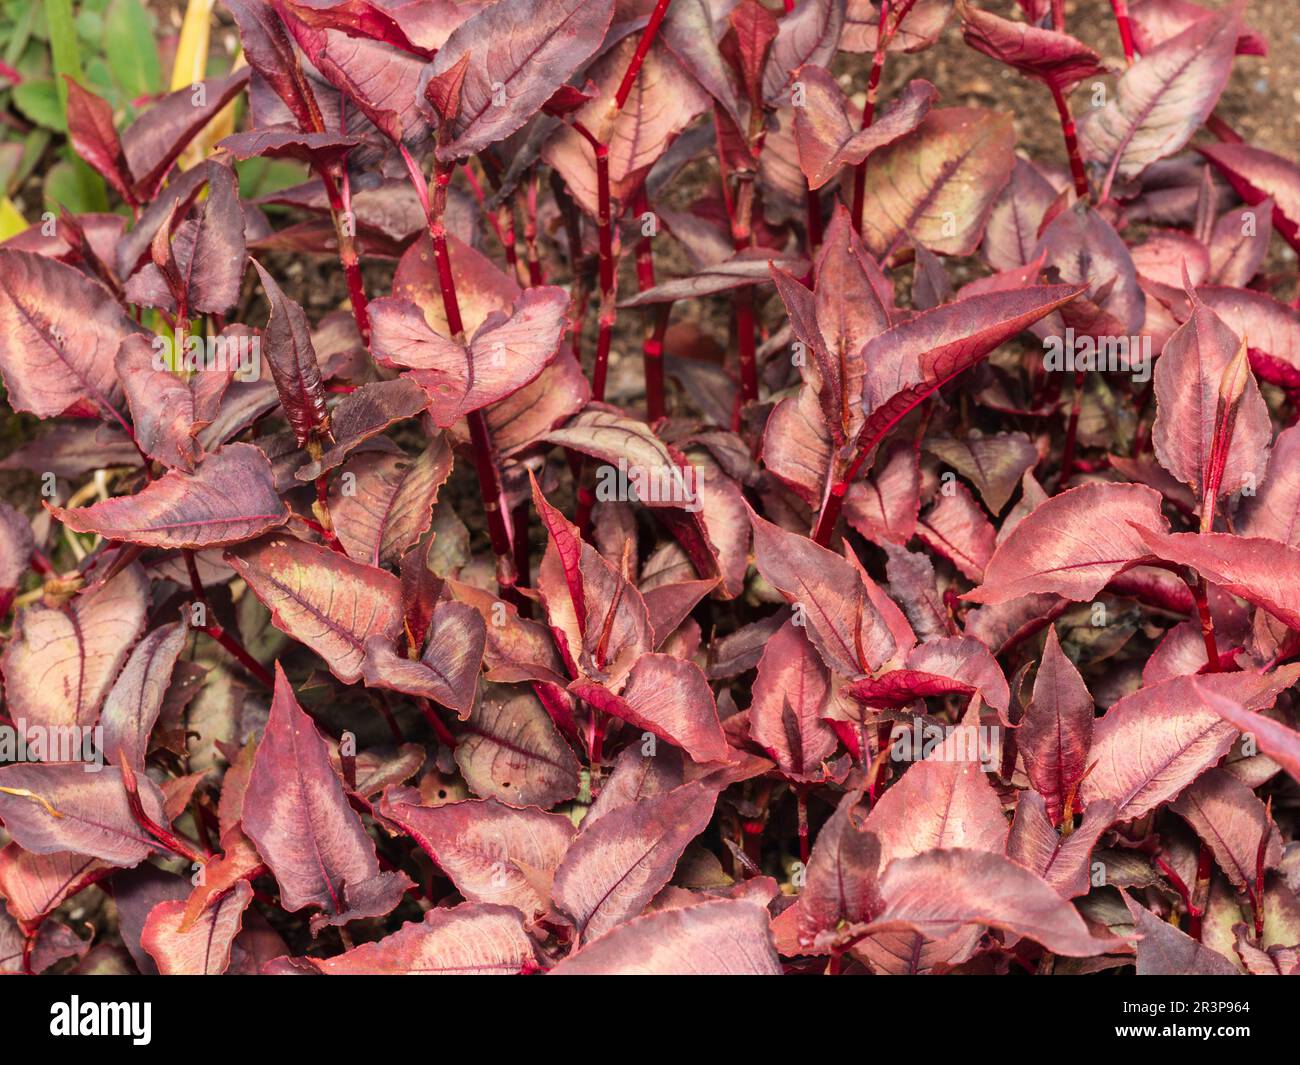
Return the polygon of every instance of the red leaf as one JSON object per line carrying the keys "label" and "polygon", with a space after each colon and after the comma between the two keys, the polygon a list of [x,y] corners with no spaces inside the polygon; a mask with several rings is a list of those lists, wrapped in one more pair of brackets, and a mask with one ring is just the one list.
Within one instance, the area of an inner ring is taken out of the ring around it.
{"label": "red leaf", "polygon": [[857,807],[861,794],[850,792],[844,796],[834,814],[819,830],[808,865],[805,884],[798,901],[798,933],[801,944],[822,953],[828,948],[843,923],[851,925],[870,921],[884,906],[878,892],[878,875],[881,863],[879,839],[864,829]]}
{"label": "red leaf", "polygon": [[919,403],[984,358],[1004,342],[1075,297],[1079,290],[1068,286],[1040,286],[1017,292],[1003,292],[969,297],[920,314],[871,340],[861,356],[868,369],[864,382],[864,403],[867,416],[859,437],[868,450]]}
{"label": "red leaf", "polygon": [[1284,768],[1294,780],[1300,781],[1300,733],[1260,713],[1253,712],[1254,707],[1248,707],[1240,696],[1221,693],[1194,679],[1191,685],[1203,703],[1240,732],[1252,734],[1261,750]]}
{"label": "red leaf", "polygon": [[[1273,430],[1268,409],[1248,368],[1227,408],[1222,397],[1227,373],[1243,343],[1214,312],[1192,294],[1192,315],[1170,338],[1157,361],[1153,378],[1157,408],[1151,439],[1159,462],[1201,498],[1214,478],[1210,467],[1217,446],[1227,451],[1219,460],[1223,465],[1217,483],[1219,495],[1233,494],[1246,485],[1255,486],[1264,477]],[[1218,441],[1226,418],[1228,439]]]}
{"label": "red leaf", "polygon": [[421,310],[412,302],[396,296],[377,300],[370,305],[373,327],[372,348],[380,364],[401,368],[427,392],[431,414],[439,428],[447,428],[467,414],[498,401],[535,379],[556,358],[564,330],[568,296],[556,287],[529,288],[517,301],[509,318],[498,312],[490,315],[476,331],[468,346],[454,339],[448,339],[430,329]]}
{"label": "red leaf", "polygon": [[276,627],[315,650],[339,679],[351,685],[361,678],[367,640],[376,635],[395,641],[403,626],[398,578],[385,571],[356,563],[324,547],[275,534],[227,553],[226,559],[268,609]]}
{"label": "red leaf", "polygon": [[112,360],[122,340],[141,331],[102,287],[75,269],[41,255],[0,249],[0,368],[7,391],[7,402],[16,411],[29,411],[42,418],[77,415],[114,417],[120,394]]}
{"label": "red leaf", "polygon": [[994,201],[1011,176],[1015,135],[1009,115],[966,108],[947,108],[930,111],[917,130],[876,151],[867,170],[862,238],[871,253],[882,260],[908,240],[918,241],[937,254],[968,255],[976,249]]}
{"label": "red leaf", "polygon": [[1034,791],[1021,791],[1019,795],[1015,816],[1007,846],[1007,856],[1047,881],[1066,899],[1087,895],[1092,887],[1090,857],[1097,840],[1115,819],[1115,805],[1107,800],[1099,800],[1089,806],[1082,824],[1067,836],[1059,835],[1042,796]]}
{"label": "red leaf", "polygon": [[1211,769],[1183,791],[1170,808],[1189,823],[1213,853],[1217,865],[1239,891],[1262,889],[1262,884],[1256,884],[1257,868],[1274,869],[1282,858],[1280,836],[1265,807],[1249,786],[1225,769]]}
{"label": "red leaf", "polygon": [[443,602],[434,609],[425,647],[417,660],[399,655],[387,635],[370,636],[366,642],[366,656],[362,666],[367,686],[384,688],[429,698],[456,711],[462,719],[468,717],[474,698],[482,662],[486,633],[485,621],[474,608],[463,603]]}
{"label": "red leaf", "polygon": [[252,901],[253,889],[247,881],[241,881],[233,889],[211,903],[201,914],[198,922],[183,931],[181,926],[186,903],[180,900],[160,902],[149,914],[142,935],[142,945],[156,961],[161,975],[222,975],[230,964],[232,946],[241,929],[243,913]]}
{"label": "red leaf", "polygon": [[617,809],[581,830],[554,875],[553,890],[555,904],[573,919],[583,942],[591,942],[641,912],[644,907],[669,880],[683,851],[710,821],[719,790],[697,780],[653,799]]}
{"label": "red leaf", "polygon": [[833,755],[838,745],[834,732],[822,719],[831,693],[831,675],[806,635],[788,621],[768,643],[759,662],[749,714],[749,727],[752,738],[776,760],[783,774],[792,779],[805,781],[821,779],[825,774],[824,762]]}
{"label": "red leaf", "polygon": [[0,618],[7,614],[22,580],[28,569],[35,545],[33,530],[27,519],[7,503],[0,502]]}
{"label": "red leaf", "polygon": [[794,109],[794,133],[799,152],[800,165],[812,190],[820,188],[835,177],[843,167],[858,165],[875,150],[913,131],[925,117],[938,95],[933,85],[923,80],[912,80],[868,128],[862,129],[852,113],[837,82],[823,67],[806,66],[798,71],[797,82],[804,90],[804,105]]}
{"label": "red leaf", "polygon": [[881,877],[880,891],[887,905],[870,928],[881,930],[912,929],[934,939],[957,933],[964,925],[990,926],[1033,939],[1056,954],[1071,957],[1088,957],[1125,948],[1124,940],[1092,936],[1079,913],[1044,880],[1002,855],[988,852],[940,849],[892,864]]}
{"label": "red leaf", "polygon": [[1235,738],[1236,728],[1224,721],[1208,701],[1212,695],[1235,700],[1250,709],[1265,709],[1300,676],[1300,667],[1285,667],[1268,677],[1253,673],[1214,674],[1201,677],[1179,677],[1140,690],[1117,701],[1096,725],[1090,757],[1098,763],[1081,785],[1080,797],[1085,806],[1101,798],[1116,803],[1118,820],[1133,820],[1171,799],[1228,751]]}
{"label": "red leaf", "polygon": [[896,652],[894,636],[872,601],[857,569],[843,558],[809,540],[751,514],[754,533],[755,563],[760,573],[805,615],[809,637],[828,666],[837,673],[852,678],[877,669]]}
{"label": "red leaf", "polygon": [[550,96],[596,52],[608,28],[614,7],[612,0],[562,0],[548,3],[541,0],[508,0],[485,7],[460,25],[449,37],[428,70],[432,77],[447,71],[468,55],[471,60],[464,76],[459,113],[447,132],[448,141],[438,148],[439,157],[448,161],[469,156],[513,133],[540,109]]}
{"label": "red leaf", "polygon": [[55,507],[48,508],[57,519],[76,531],[95,533],[108,539],[164,548],[212,548],[249,540],[285,523],[289,511],[276,492],[269,461],[259,448],[250,444],[227,444],[202,462],[193,475],[176,469],[145,485],[136,495],[108,499],[89,507],[71,510]]}
{"label": "red leaf", "polygon": [[1079,82],[1102,73],[1105,69],[1099,54],[1068,34],[1006,19],[963,3],[959,5],[964,40],[971,47],[1035,79],[1067,91]]}
{"label": "red leaf", "polygon": [[8,714],[33,726],[94,725],[112,683],[144,625],[148,602],[148,583],[142,571],[134,565],[107,582],[97,584],[75,597],[67,608],[57,609],[37,604],[21,612],[0,661],[4,678]]}
{"label": "red leaf", "polygon": [[116,764],[120,758],[137,770],[143,770],[151,733],[156,722],[175,666],[189,635],[184,625],[178,622],[152,630],[135,648],[105,701],[100,720],[103,730],[103,754]]}
{"label": "red leaf", "polygon": [[1259,148],[1244,144],[1212,144],[1198,148],[1222,172],[1237,193],[1248,204],[1254,206],[1269,200],[1272,205],[1272,221],[1277,230],[1293,248],[1300,248],[1300,168],[1292,161]]}
{"label": "red leaf", "polygon": [[635,728],[647,730],[684,750],[696,762],[730,761],[732,756],[719,722],[713,695],[703,674],[694,663],[663,654],[643,654],[632,667],[625,685],[619,693],[593,681],[577,680],[568,687],[571,692],[600,710],[626,721]]}
{"label": "red leaf", "polygon": [[1220,533],[1197,534],[1193,533],[1166,534],[1156,531],[1134,528],[1151,553],[1168,562],[1192,567],[1209,581],[1267,611],[1292,628],[1300,629],[1300,549],[1273,540]]}
{"label": "red leaf", "polygon": [[453,908],[437,908],[427,911],[422,922],[407,922],[397,931],[376,942],[362,944],[330,959],[303,959],[325,975],[515,975],[536,967],[534,950],[518,911],[511,907],[471,903],[465,903]]}
{"label": "red leaf", "polygon": [[539,893],[539,883],[549,882],[577,831],[568,816],[546,813],[532,807],[517,810],[492,800],[470,801],[428,807],[402,800],[400,793],[382,803],[381,813],[408,833],[454,883],[458,891],[470,902],[513,906],[529,920],[549,909],[549,895]]}
{"label": "red leaf", "polygon": [[272,277],[257,261],[253,260],[271,309],[264,335],[265,356],[283,407],[300,447],[328,430],[329,421],[323,384],[306,317],[300,305],[287,297]]}
{"label": "red leaf", "polygon": [[68,134],[77,155],[94,167],[129,204],[136,203],[131,186],[131,174],[114,124],[111,106],[96,94],[84,88],[72,77],[62,75],[67,88],[67,118]]}
{"label": "red leaf", "polygon": [[[157,847],[153,838],[137,824],[129,803],[120,769],[106,765],[87,773],[87,762],[53,762],[10,765],[0,768],[0,819],[18,846],[40,855],[68,851],[97,858],[111,865],[129,867],[137,865]],[[157,823],[165,822],[161,793],[150,779],[143,777],[139,781],[139,795],[145,813]]]}
{"label": "red leaf", "polygon": [[324,924],[341,925],[358,918],[384,916],[397,905],[410,882],[401,872],[380,872],[374,846],[357,814],[349,806],[341,783],[330,764],[326,745],[310,719],[298,704],[284,672],[277,663],[275,695],[264,735],[258,747],[243,806],[242,825],[277,879],[283,908],[292,912],[312,905],[323,911],[310,919],[314,933]]}
{"label": "red leaf", "polygon": [[134,183],[134,191],[143,203],[154,198],[178,157],[194,137],[233,99],[244,89],[251,72],[245,68],[225,77],[210,79],[168,94],[146,110],[127,128],[122,137],[122,146]]}
{"label": "red leaf", "polygon": [[780,975],[782,970],[772,942],[766,909],[747,899],[719,899],[674,909],[653,912],[631,921],[565,959],[550,971],[550,975]]}
{"label": "red leaf", "polygon": [[579,789],[579,761],[557,730],[538,698],[529,691],[490,686],[474,707],[455,748],[455,760],[472,792],[484,798],[493,798],[515,805],[535,805],[545,809],[575,796]]}
{"label": "red leaf", "polygon": [[445,437],[439,433],[418,456],[366,453],[353,456],[344,469],[344,478],[351,472],[353,492],[345,492],[342,480],[337,481],[330,491],[329,508],[334,531],[350,557],[372,566],[389,565],[398,561],[430,528],[439,490],[451,474],[454,459]]}
{"label": "red leaf", "polygon": [[1141,937],[1137,944],[1137,974],[1145,976],[1216,976],[1239,975],[1237,967],[1223,955],[1199,942],[1139,904],[1123,893],[1124,900],[1134,920],[1135,930]]}
{"label": "red leaf", "polygon": [[1033,694],[1017,733],[1017,744],[1025,762],[1026,772],[1034,788],[1045,800],[1052,825],[1060,824],[1067,799],[1074,795],[1087,767],[1094,726],[1095,709],[1092,697],[1078,670],[1062,650],[1054,626],[1049,626],[1047,640],[1035,680]]}
{"label": "red leaf", "polygon": [[[1051,592],[1078,601],[1090,601],[1111,578],[1150,552],[1140,530],[1163,532],[1167,525],[1160,512],[1161,496],[1145,486],[1107,483],[1086,485],[1056,495],[1034,509],[997,548],[986,569],[982,585],[962,597],[978,603],[996,604],[1034,593]],[[1076,530],[1087,529],[1087,534],[1081,537]]]}
{"label": "red leaf", "polygon": [[1181,149],[1213,110],[1228,80],[1239,29],[1241,9],[1232,7],[1197,21],[1177,36],[1160,44],[1128,69],[1120,78],[1114,98],[1103,108],[1089,112],[1080,123],[1080,139],[1086,153],[1095,161],[1109,164],[1107,191],[1114,175],[1125,181],[1140,174],[1148,165]]}

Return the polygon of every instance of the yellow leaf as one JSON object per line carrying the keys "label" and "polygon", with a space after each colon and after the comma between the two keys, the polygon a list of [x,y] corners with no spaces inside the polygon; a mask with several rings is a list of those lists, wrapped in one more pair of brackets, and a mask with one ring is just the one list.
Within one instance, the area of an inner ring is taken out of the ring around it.
{"label": "yellow leaf", "polygon": [[205,79],[210,36],[211,20],[214,0],[188,0],[187,6],[179,37],[170,86],[173,91],[188,87]]}
{"label": "yellow leaf", "polygon": [[[183,89],[205,79],[207,66],[214,0],[188,0],[179,38],[171,82],[172,91]],[[189,169],[208,156],[217,142],[234,131],[237,101],[231,100],[182,152],[179,161],[180,169]],[[232,73],[246,64],[241,50],[237,55],[231,70]]]}
{"label": "yellow leaf", "polygon": [[12,237],[28,228],[28,223],[11,200],[7,197],[0,197],[0,240],[6,240]]}

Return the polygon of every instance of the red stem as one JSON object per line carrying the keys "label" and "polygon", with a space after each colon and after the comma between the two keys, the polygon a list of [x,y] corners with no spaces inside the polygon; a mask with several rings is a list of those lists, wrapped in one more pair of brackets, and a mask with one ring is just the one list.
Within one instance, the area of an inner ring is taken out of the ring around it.
{"label": "red stem", "polygon": [[632,58],[616,93],[614,103],[616,111],[621,111],[625,104],[647,54],[658,32],[671,0],[658,0],[653,10]]}
{"label": "red stem", "polygon": [[598,191],[598,229],[600,304],[597,347],[593,369],[592,387],[594,399],[599,402],[604,400],[613,327],[616,320],[616,277],[612,238],[611,197],[609,170],[608,147],[597,142],[594,146],[595,153]]}
{"label": "red stem", "polygon": [[[599,268],[601,300],[597,346],[592,379],[593,399],[604,401],[609,355],[616,316],[616,274],[614,257],[608,146],[595,137],[580,122],[574,121],[574,128],[590,142],[595,154],[598,206]],[[618,88],[609,117],[611,123],[624,108],[646,56],[656,37],[671,0],[657,0]]]}
{"label": "red stem", "polygon": [[800,859],[806,871],[810,858],[810,846],[807,801],[807,789],[801,786],[796,788],[797,812],[797,825],[800,849]]}
{"label": "red stem", "polygon": [[417,706],[435,733],[439,741],[446,746],[453,749],[457,746],[457,740],[450,732],[429,700],[424,698],[416,699]]}
{"label": "red stem", "polygon": [[534,169],[529,176],[527,187],[521,194],[524,218],[524,236],[530,288],[546,283],[538,252],[537,237],[538,190],[536,173]]}
{"label": "red stem", "polygon": [[1198,858],[1197,873],[1193,901],[1189,907],[1190,918],[1189,923],[1189,934],[1199,942],[1202,938],[1204,908],[1194,900],[1206,898],[1213,869],[1213,860],[1209,847],[1202,842]]}
{"label": "red stem", "polygon": [[759,400],[753,288],[746,287],[737,291],[734,304],[739,353],[741,387],[740,392],[741,403],[733,413],[733,430],[738,430],[741,410],[744,405]]}
{"label": "red stem", "polygon": [[663,355],[664,341],[669,323],[672,303],[659,304],[654,330],[643,345],[646,385],[647,420],[652,423],[665,415],[666,411]]}
{"label": "red stem", "polygon": [[1131,66],[1135,60],[1136,53],[1128,8],[1127,0],[1111,0],[1111,4],[1117,23],[1127,64]]}
{"label": "red stem", "polygon": [[1066,433],[1058,482],[1058,488],[1066,485],[1074,470],[1078,425],[1085,380],[1084,372],[1080,371],[1075,374],[1071,411]]}
{"label": "red stem", "polygon": [[135,820],[146,832],[173,853],[199,865],[203,865],[210,859],[211,855],[203,853],[193,844],[156,823],[145,811],[139,796],[134,768],[129,762],[119,758],[120,770],[130,809]]}
{"label": "red stem", "polygon": [[194,599],[203,606],[205,623],[201,630],[216,641],[243,665],[246,669],[269,689],[274,689],[274,678],[242,645],[237,638],[225,631],[215,619],[200,578],[192,549],[184,549],[183,553]]}
{"label": "red stem", "polygon": [[[479,409],[467,415],[475,467],[484,504],[486,522],[496,561],[498,583],[505,598],[515,603],[517,597],[511,532],[508,526],[505,498],[485,417]],[[465,330],[459,306],[446,239],[446,232],[443,217],[452,167],[435,161],[432,195],[418,165],[402,145],[402,155],[417,193],[425,207],[429,231],[434,251],[440,290],[449,331],[458,343],[465,343]]]}
{"label": "red stem", "polygon": [[316,505],[316,515],[319,522],[320,532],[327,546],[336,553],[347,554],[334,532],[328,504],[328,471],[315,479]]}
{"label": "red stem", "polygon": [[349,211],[348,201],[340,190],[332,174],[323,166],[318,171],[326,192],[338,241],[338,255],[344,271],[352,312],[364,345],[368,347],[370,340],[370,327],[367,298],[365,294],[359,258],[353,234],[348,232],[344,217]]}
{"label": "red stem", "polygon": [[1214,624],[1208,603],[1208,585],[1203,577],[1194,582],[1188,581],[1195,600],[1203,639],[1205,646],[1209,671],[1215,673],[1223,672],[1222,663],[1219,656]]}
{"label": "red stem", "polygon": [[[646,392],[647,420],[652,423],[665,414],[662,350],[672,304],[664,304],[653,308],[654,327],[643,343],[643,358]],[[656,281],[651,236],[643,233],[636,247],[636,266],[638,291],[643,292],[654,287]],[[643,184],[636,192],[632,209],[634,216],[644,224],[645,215],[651,211],[645,189]]]}
{"label": "red stem", "polygon": [[822,242],[823,232],[822,206],[819,192],[806,187],[805,191],[806,203],[806,225],[810,260]]}
{"label": "red stem", "polygon": [[[894,31],[888,28],[891,0],[881,0],[880,11],[877,27],[877,40],[868,81],[862,118],[861,129],[867,129],[872,125],[880,83],[888,47]],[[853,219],[855,230],[861,235],[863,225],[867,160],[865,159],[855,167],[854,182]],[[894,24],[895,30],[911,4],[907,3],[906,8],[900,11]]]}
{"label": "red stem", "polygon": [[1058,113],[1064,137],[1075,189],[1080,199],[1085,200],[1090,198],[1091,193],[1077,137],[1076,126],[1066,96],[1058,83],[1050,80],[1049,85]]}

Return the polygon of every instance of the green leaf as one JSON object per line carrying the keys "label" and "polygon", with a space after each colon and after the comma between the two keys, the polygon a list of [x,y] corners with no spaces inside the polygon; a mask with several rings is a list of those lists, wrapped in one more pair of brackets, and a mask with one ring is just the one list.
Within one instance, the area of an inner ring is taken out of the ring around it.
{"label": "green leaf", "polygon": [[[44,7],[48,29],[55,76],[54,80],[58,95],[61,112],[66,112],[67,90],[61,76],[66,75],[82,81],[82,73],[79,50],[72,10],[71,0],[44,0]],[[56,128],[65,128],[62,123]]]}
{"label": "green leaf", "polygon": [[153,25],[150,17],[140,0],[111,0],[105,23],[103,45],[114,80],[128,100],[161,92],[163,87],[162,72],[154,37]]}
{"label": "green leaf", "polygon": [[239,187],[246,198],[251,199],[262,196],[302,183],[308,176],[301,165],[285,160],[277,160],[260,157],[237,162],[235,166],[239,179]]}
{"label": "green leaf", "polygon": [[44,195],[46,209],[56,212],[60,204],[73,213],[100,212],[107,210],[107,198],[102,180],[79,159],[71,161],[60,161],[49,168],[45,178]]}
{"label": "green leaf", "polygon": [[48,78],[47,79],[26,80],[13,88],[13,101],[18,110],[28,119],[34,123],[47,129],[61,132],[65,130],[65,104],[61,102],[56,83]]}

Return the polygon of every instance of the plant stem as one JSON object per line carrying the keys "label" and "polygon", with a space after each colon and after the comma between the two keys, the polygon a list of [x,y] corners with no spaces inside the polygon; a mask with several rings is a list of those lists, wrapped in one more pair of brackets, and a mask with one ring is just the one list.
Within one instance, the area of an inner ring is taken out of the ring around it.
{"label": "plant stem", "polygon": [[526,189],[519,192],[524,219],[524,237],[530,288],[546,283],[538,252],[537,235],[538,188],[536,170],[530,172]]}
{"label": "plant stem", "polygon": [[334,531],[328,503],[328,471],[317,477],[314,483],[316,495],[316,500],[313,511],[317,518],[320,529],[320,534],[329,548],[337,553],[347,554]]}
{"label": "plant stem", "polygon": [[[891,5],[890,0],[881,0],[879,18],[877,26],[877,39],[867,86],[861,125],[862,130],[869,128],[874,120],[875,107],[885,60],[892,33],[888,26]],[[854,183],[853,220],[855,231],[861,235],[864,217],[865,187],[867,160],[865,159],[855,167]],[[895,22],[896,26],[906,12],[901,12]]]}
{"label": "plant stem", "polygon": [[654,329],[646,340],[643,347],[646,383],[647,420],[652,423],[666,414],[666,407],[663,358],[664,342],[671,314],[671,303],[659,304]]}
{"label": "plant stem", "polygon": [[1066,485],[1073,472],[1079,419],[1083,392],[1086,381],[1083,370],[1075,374],[1071,411],[1066,433],[1058,482],[1058,487]]}
{"label": "plant stem", "polygon": [[[593,367],[592,386],[593,397],[597,402],[604,401],[613,328],[617,317],[616,266],[613,249],[613,227],[608,145],[594,135],[580,122],[575,120],[572,125],[592,146],[595,156],[597,187],[597,213],[599,257],[600,305],[597,346]],[[608,114],[609,129],[626,104],[646,56],[656,37],[671,0],[657,0],[618,88]]]}
{"label": "plant stem", "polygon": [[[370,340],[370,325],[368,311],[368,302],[365,292],[360,263],[352,227],[349,222],[350,200],[340,189],[334,176],[323,165],[318,171],[325,189],[338,242],[338,255],[344,271],[352,313],[363,343],[368,348]],[[346,189],[346,172],[341,175]]]}
{"label": "plant stem", "polygon": [[429,700],[425,698],[419,698],[415,701],[422,714],[430,725],[439,741],[446,746],[453,749],[457,746],[457,740],[450,732]]}
{"label": "plant stem", "polygon": [[614,103],[614,111],[621,111],[625,104],[647,54],[658,32],[671,0],[657,0],[637,47],[616,93]]}
{"label": "plant stem", "polygon": [[[823,239],[823,225],[821,200],[819,192],[806,187],[805,191],[806,205],[806,223],[808,250],[810,260],[814,256]],[[809,278],[812,274],[812,268],[810,264]]]}
{"label": "plant stem", "polygon": [[736,329],[739,349],[740,375],[740,403],[733,412],[733,431],[740,428],[741,411],[744,405],[758,401],[758,385],[757,356],[753,291],[752,287],[748,286],[737,291],[734,301]]}
{"label": "plant stem", "polygon": [[1198,857],[1196,881],[1194,888],[1193,901],[1190,907],[1189,934],[1199,942],[1202,938],[1204,907],[1201,903],[1207,895],[1213,870],[1213,860],[1209,847],[1202,841]]}
{"label": "plant stem", "polygon": [[205,864],[211,856],[202,852],[193,844],[156,823],[144,809],[139,794],[134,767],[128,762],[119,758],[119,766],[130,809],[135,820],[148,834],[173,853],[201,866]]}
{"label": "plant stem", "polygon": [[[487,529],[496,559],[497,579],[504,598],[517,602],[516,583],[511,532],[507,522],[507,507],[485,416],[480,409],[467,415],[475,467],[484,504]],[[465,344],[465,329],[459,306],[452,267],[447,246],[444,214],[452,167],[435,160],[432,191],[424,180],[423,173],[405,148],[401,146],[402,156],[425,211],[434,252],[441,296],[448,328],[457,344]]]}
{"label": "plant stem", "polygon": [[204,624],[200,629],[219,643],[268,689],[274,689],[274,677],[242,645],[235,636],[225,631],[216,620],[202,584],[192,550],[184,548],[183,553],[194,599],[203,607]]}
{"label": "plant stem", "polygon": [[592,385],[593,397],[597,402],[604,401],[613,328],[616,320],[616,273],[613,251],[608,146],[596,142],[595,146],[598,193],[598,230],[600,295],[597,346],[593,370]]}
{"label": "plant stem", "polygon": [[[646,393],[647,420],[652,423],[665,414],[662,350],[671,307],[670,303],[651,308],[654,324],[643,344],[643,358]],[[656,281],[651,238],[643,229],[643,234],[636,247],[636,270],[639,293],[654,287]],[[644,223],[645,216],[651,211],[643,184],[637,191],[633,204],[633,214]]]}
{"label": "plant stem", "polygon": [[1203,639],[1205,646],[1209,671],[1215,673],[1223,672],[1222,664],[1218,652],[1214,623],[1208,603],[1208,585],[1205,577],[1200,577],[1194,582],[1188,581],[1195,600]]}
{"label": "plant stem", "polygon": [[1058,113],[1063,133],[1076,193],[1081,200],[1089,200],[1091,193],[1077,137],[1076,125],[1065,94],[1058,83],[1054,80],[1048,82]]}
{"label": "plant stem", "polygon": [[1111,0],[1111,5],[1116,19],[1127,64],[1131,67],[1134,62],[1136,53],[1128,8],[1127,0]]}
{"label": "plant stem", "polygon": [[796,791],[797,817],[797,826],[800,849],[800,860],[806,870],[810,857],[810,846],[807,801],[807,787],[797,786]]}

